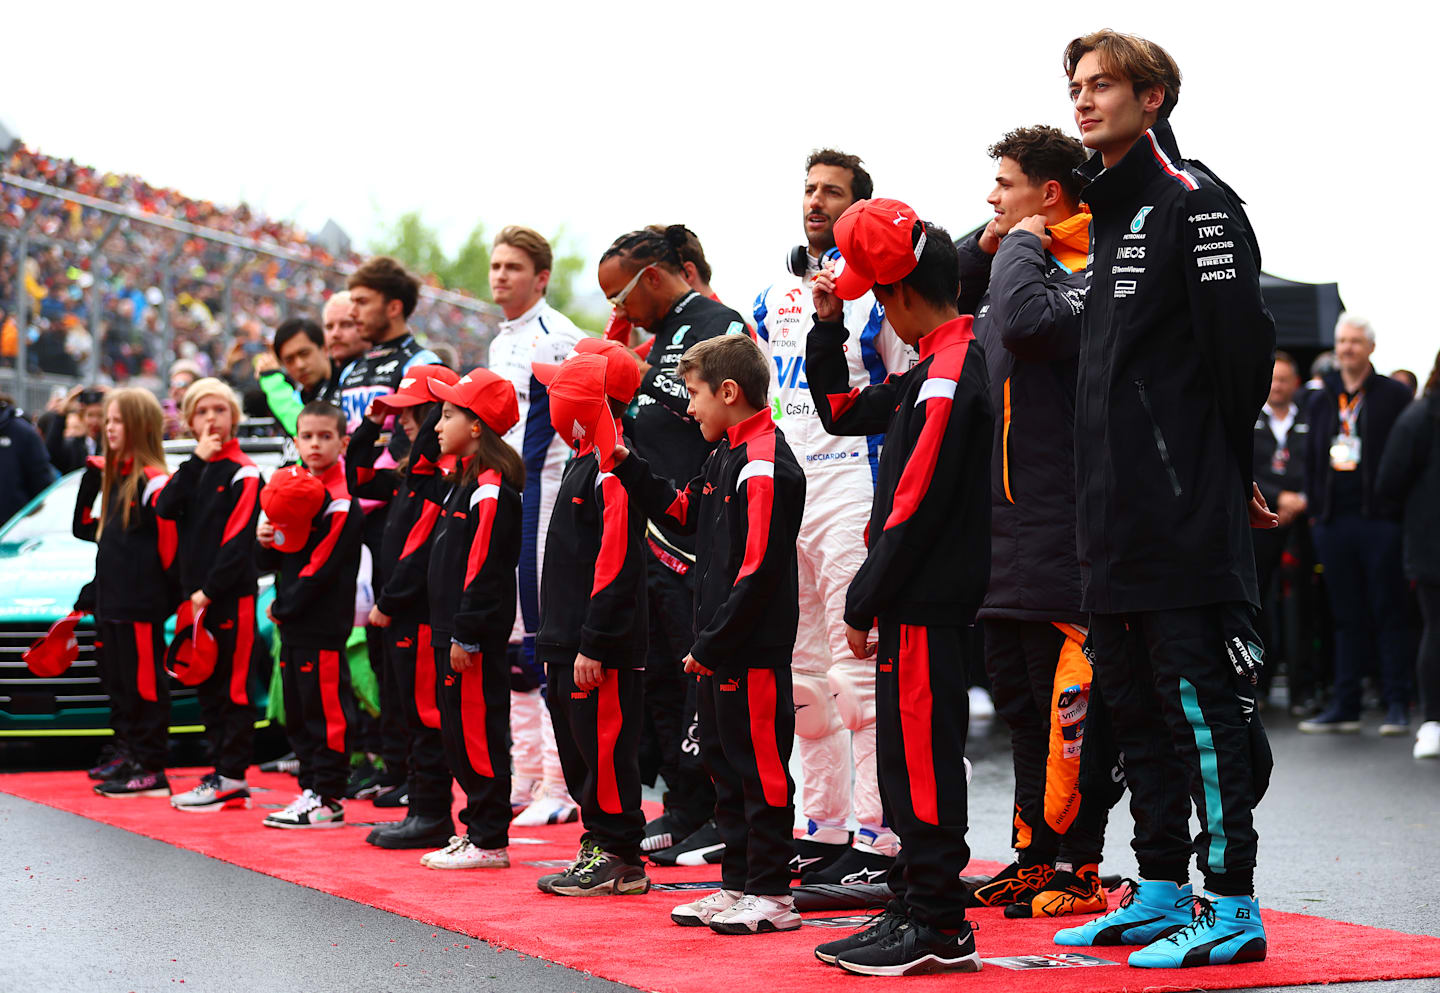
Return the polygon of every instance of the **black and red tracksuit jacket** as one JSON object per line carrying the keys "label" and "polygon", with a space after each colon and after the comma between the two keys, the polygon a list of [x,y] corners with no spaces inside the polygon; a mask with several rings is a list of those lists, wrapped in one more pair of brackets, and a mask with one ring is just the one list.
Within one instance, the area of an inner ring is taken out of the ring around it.
{"label": "black and red tracksuit jacket", "polygon": [[256,594],[258,575],[253,556],[261,480],[258,468],[240,449],[239,442],[231,438],[209,463],[193,455],[177,469],[160,493],[156,505],[157,516],[178,525],[181,593],[187,596],[200,589],[213,601],[235,599]]}
{"label": "black and red tracksuit jacket", "polygon": [[124,480],[133,470],[133,461],[124,463],[109,495],[110,512],[102,533],[93,504],[103,488],[103,458],[91,457],[80,483],[72,528],[76,538],[97,543],[95,583],[95,613],[104,620],[147,621],[172,614],[181,598],[177,573],[178,532],[174,522],[157,517],[155,509],[159,495],[170,478],[162,467],[146,467],[141,470],[143,477],[137,484],[129,508],[130,526],[124,525],[125,513],[121,494]]}
{"label": "black and red tracksuit jacket", "polygon": [[697,533],[695,621],[696,638],[690,654],[708,669],[779,668],[790,666],[798,622],[797,539],[805,504],[805,476],[767,407],[728,430],[703,463],[701,474],[679,489],[670,481],[653,476],[646,461],[632,453],[614,471],[647,515],[682,533]]}
{"label": "black and red tracksuit jacket", "polygon": [[376,606],[393,619],[408,624],[429,624],[427,581],[432,536],[442,508],[444,482],[438,463],[442,462],[434,429],[441,406],[437,404],[419,431],[405,468],[376,469],[373,465],[383,450],[377,443],[382,429],[366,418],[351,437],[345,460],[348,489],[352,497],[378,500],[389,504],[374,573],[385,578],[377,591]]}
{"label": "black and red tracksuit jacket", "polygon": [[840,435],[885,434],[867,535],[868,555],[848,590],[844,620],[851,627],[868,631],[876,620],[914,625],[963,626],[971,624],[987,590],[990,565],[990,459],[994,418],[983,351],[972,333],[972,318],[966,314],[941,325],[919,340],[920,362],[905,373],[864,389],[850,387],[844,345],[848,331],[839,323],[817,321],[807,342],[806,371],[816,409],[827,431]]}
{"label": "black and red tracksuit jacket", "polygon": [[489,650],[507,643],[517,609],[515,571],[519,562],[521,530],[521,498],[519,492],[492,469],[482,469],[475,480],[460,485],[469,463],[468,459],[459,466],[447,491],[432,541],[427,581],[430,601],[430,621],[436,646],[451,640],[471,651]]}
{"label": "black and red tracksuit jacket", "polygon": [[603,472],[592,447],[576,455],[566,464],[548,527],[540,590],[542,621],[536,642],[552,656],[573,656],[578,651],[612,669],[644,667],[648,641],[646,578],[646,517],[613,473]]}
{"label": "black and red tracksuit jacket", "polygon": [[284,645],[289,648],[342,649],[354,625],[356,579],[360,563],[364,518],[347,491],[343,461],[332,466],[319,477],[327,489],[328,501],[313,520],[310,536],[301,551],[286,553],[256,543],[255,562],[260,571],[275,573],[275,597],[270,609]]}

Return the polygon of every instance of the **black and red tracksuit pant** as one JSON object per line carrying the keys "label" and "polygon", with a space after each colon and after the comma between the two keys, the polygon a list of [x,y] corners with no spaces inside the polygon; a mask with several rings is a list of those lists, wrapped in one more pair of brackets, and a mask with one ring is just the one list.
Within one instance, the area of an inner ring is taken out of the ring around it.
{"label": "black and red tracksuit pant", "polygon": [[1052,864],[1064,850],[1065,860],[1080,864],[1099,862],[1104,836],[1094,834],[1095,818],[1079,818],[1083,795],[1079,783],[1081,755],[1092,683],[1091,666],[1081,649],[1084,633],[1068,625],[1067,630],[1051,622],[987,619],[984,623],[985,661],[995,708],[1010,730],[1015,783],[1011,844],[1023,865]]}
{"label": "black and red tracksuit pant", "polygon": [[169,676],[164,669],[165,649],[165,617],[159,616],[147,621],[97,620],[96,642],[104,685],[110,698],[112,725],[121,748],[145,771],[163,772],[167,757],[167,735],[170,706]]}
{"label": "black and red tracksuit pant", "polygon": [[206,610],[204,625],[217,641],[217,658],[214,671],[196,690],[216,771],[226,778],[243,780],[252,761],[255,712],[250,696],[249,681],[255,651],[256,627],[255,599],[253,595],[231,600],[214,600]]}
{"label": "black and red tracksuit pant", "polygon": [[634,864],[641,864],[640,847],[644,837],[645,818],[641,806],[639,746],[643,728],[645,671],[633,669],[606,669],[602,685],[583,692],[574,685],[574,652],[560,653],[543,649],[547,671],[547,702],[555,732],[557,749],[570,795],[579,801],[584,829],[591,840],[601,848]]}
{"label": "black and red tracksuit pant", "polygon": [[901,839],[901,849],[887,879],[900,910],[933,928],[959,928],[965,920],[965,891],[958,881],[971,856],[967,842],[968,794],[963,763],[969,716],[965,653],[966,628],[953,626],[919,626],[881,620],[876,671],[877,774],[886,821]]}
{"label": "black and red tracksuit pant", "polygon": [[446,756],[451,772],[468,798],[459,816],[473,845],[486,849],[506,848],[512,810],[510,805],[511,771],[509,745],[510,664],[504,640],[480,653],[479,663],[464,672],[455,672],[450,663],[451,639],[449,632],[434,632],[433,658],[440,690],[441,728]]}
{"label": "black and red tracksuit pant", "polygon": [[396,620],[384,629],[386,659],[396,704],[403,711],[408,749],[408,809],[415,816],[450,818],[452,805],[451,780],[442,734],[432,630],[429,624]]}
{"label": "black and red tracksuit pant", "polygon": [[793,678],[789,668],[725,669],[700,677],[697,688],[701,758],[715,788],[714,820],[725,847],[722,862],[722,887],[748,894],[779,896],[789,894],[791,878],[789,864],[793,856],[794,784],[788,770],[794,736]]}
{"label": "black and red tracksuit pant", "polygon": [[348,660],[344,646],[332,649],[288,646],[285,642],[282,628],[280,662],[288,737],[299,761],[299,787],[309,789],[326,799],[342,799],[349,774],[349,754],[345,739],[355,720],[355,707],[351,690]]}
{"label": "black and red tracksuit pant", "polygon": [[[1254,702],[1255,688],[1234,673],[1227,656],[1221,604],[1200,607],[1111,615],[1093,615],[1089,630],[1096,678],[1110,713],[1116,745],[1123,757],[1135,826],[1133,845],[1142,879],[1185,881],[1193,851],[1209,891],[1222,895],[1250,895],[1258,841],[1251,812],[1267,787],[1273,759]],[[1189,828],[1192,808],[1198,816],[1199,829],[1192,841]]]}

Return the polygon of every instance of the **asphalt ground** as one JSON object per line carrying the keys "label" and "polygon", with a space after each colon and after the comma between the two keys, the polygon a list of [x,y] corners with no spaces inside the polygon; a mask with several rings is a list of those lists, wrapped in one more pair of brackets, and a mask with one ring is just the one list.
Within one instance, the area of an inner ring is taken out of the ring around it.
{"label": "asphalt ground", "polygon": [[[595,993],[632,989],[538,959],[492,948],[481,941],[296,885],[0,793],[0,991],[148,991],[152,990],[235,991],[302,989],[315,993],[418,990]],[[1256,813],[1261,843],[1256,889],[1263,906],[1440,937],[1440,890],[1433,857],[1440,839],[1440,762],[1412,760],[1409,739],[1377,737],[1374,720],[1361,736],[1304,736],[1285,718],[1270,718],[1276,768],[1270,791]],[[1009,752],[1003,729],[994,726],[972,736],[971,843],[976,857],[1007,861],[1011,780]],[[18,746],[6,742],[0,764],[5,770],[82,767],[91,755],[82,746]],[[1129,813],[1121,807],[1111,819],[1104,871],[1133,876]],[[1439,979],[1282,988],[1363,993],[1434,993]]]}

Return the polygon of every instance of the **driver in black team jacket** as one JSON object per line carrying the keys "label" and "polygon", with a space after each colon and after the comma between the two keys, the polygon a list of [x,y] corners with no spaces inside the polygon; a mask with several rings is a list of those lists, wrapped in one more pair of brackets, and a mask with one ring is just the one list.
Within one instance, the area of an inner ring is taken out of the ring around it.
{"label": "driver in black team jacket", "polygon": [[[1140,879],[1134,900],[1086,925],[1059,932],[1058,944],[1146,944],[1128,958],[1132,966],[1157,968],[1253,961],[1266,957],[1265,931],[1252,893],[1257,839],[1251,814],[1268,780],[1270,756],[1253,698],[1263,655],[1252,621],[1258,601],[1251,527],[1276,525],[1252,480],[1253,423],[1269,391],[1275,328],[1259,291],[1259,250],[1238,196],[1197,162],[1181,159],[1167,118],[1178,98],[1181,74],[1168,53],[1150,41],[1105,30],[1071,41],[1064,58],[1077,125],[1091,157],[1080,169],[1092,214],[1090,283],[1083,318],[1076,409],[1077,540],[1094,657],[1094,677],[1111,712],[1132,796]],[[1206,897],[1192,897],[1189,879],[1191,804],[1201,825],[1192,845],[1205,879]]]}

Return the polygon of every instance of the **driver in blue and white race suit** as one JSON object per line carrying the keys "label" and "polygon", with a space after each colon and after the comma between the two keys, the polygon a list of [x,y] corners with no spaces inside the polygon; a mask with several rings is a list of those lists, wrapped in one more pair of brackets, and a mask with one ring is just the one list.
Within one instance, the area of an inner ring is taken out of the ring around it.
{"label": "driver in blue and white race suit", "polygon": [[512,809],[517,810],[515,825],[529,826],[577,820],[578,807],[566,789],[549,713],[540,696],[545,675],[535,657],[535,635],[540,624],[539,580],[550,516],[570,448],[551,426],[547,389],[533,376],[533,362],[560,364],[586,334],[545,300],[551,264],[550,245],[537,233],[527,228],[507,227],[498,234],[491,256],[490,281],[493,299],[506,314],[489,346],[488,368],[509,380],[516,388],[520,418],[503,439],[521,456],[526,471],[522,502],[521,556],[517,571],[518,607],[509,647],[511,666]]}
{"label": "driver in blue and white race suit", "polygon": [[[802,794],[798,801],[808,830],[797,842],[792,871],[808,882],[880,882],[898,849],[898,839],[884,823],[875,765],[875,662],[856,658],[847,646],[843,616],[846,591],[866,556],[865,540],[882,437],[828,435],[816,414],[805,374],[806,337],[813,326],[810,279],[834,253],[833,222],[852,202],[869,197],[871,183],[858,158],[827,150],[810,157],[803,205],[807,243],[791,251],[785,276],[757,296],[754,312],[756,342],[772,361],[771,397],[774,417],[805,472],[807,484],[804,516],[798,540],[800,619],[792,663]],[[885,322],[883,309],[869,293],[844,305],[851,387],[862,388],[909,369],[917,358]],[[847,826],[853,814],[858,829],[851,840]]]}

